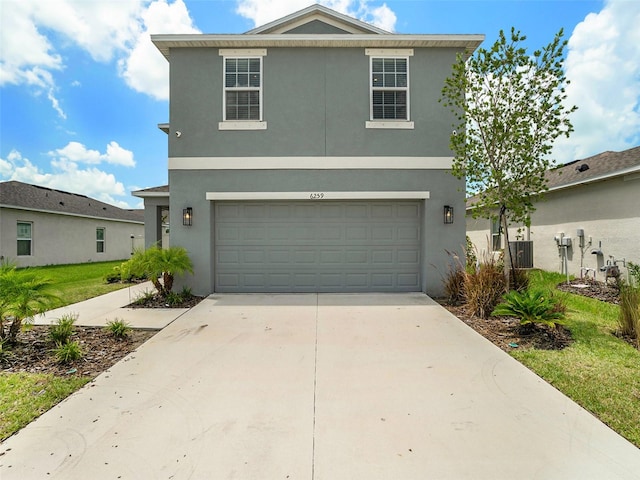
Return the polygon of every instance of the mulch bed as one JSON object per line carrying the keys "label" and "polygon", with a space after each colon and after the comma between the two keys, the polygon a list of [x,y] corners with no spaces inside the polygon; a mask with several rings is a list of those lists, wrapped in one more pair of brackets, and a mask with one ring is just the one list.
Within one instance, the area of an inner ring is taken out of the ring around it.
{"label": "mulch bed", "polygon": [[[532,325],[520,326],[518,318],[508,317],[491,317],[484,319],[468,313],[463,306],[442,305],[454,315],[504,351],[532,348],[551,350],[560,350],[570,345],[573,341],[570,331],[561,325],[553,328],[543,325]],[[616,285],[597,281],[592,279],[575,279],[568,283],[564,282],[558,285],[557,289],[563,291],[588,297],[614,304],[619,304],[619,290]],[[632,345],[636,347],[635,339],[619,337]]]}
{"label": "mulch bed", "polygon": [[503,350],[508,352],[517,349],[529,349],[560,350],[570,345],[573,340],[569,330],[559,324],[556,328],[551,328],[545,325],[536,325],[532,324],[523,326],[519,325],[519,319],[511,317],[490,317],[486,319],[469,314],[462,306],[442,305],[457,317],[487,339]]}
{"label": "mulch bed", "polygon": [[[0,373],[10,373],[23,372],[61,375],[78,375],[95,377],[135,350],[143,343],[156,334],[158,330],[144,330],[132,329],[123,340],[115,338],[111,333],[100,327],[86,327],[76,326],[70,340],[79,342],[84,356],[79,360],[70,363],[60,364],[52,351],[56,347],[49,338],[49,326],[34,326],[30,329],[19,333],[17,344],[4,347],[4,354],[0,354]],[[165,300],[157,296],[149,296],[146,302],[139,304],[133,304],[126,306],[132,308],[191,308],[204,299],[204,297],[192,296],[182,302],[171,305],[166,304]]]}
{"label": "mulch bed", "polygon": [[558,285],[557,289],[562,291],[585,296],[614,304],[619,304],[619,289],[615,284],[596,281],[590,278],[576,279],[572,280],[568,283],[564,282]]}
{"label": "mulch bed", "polygon": [[22,372],[61,375],[78,375],[95,377],[135,350],[140,345],[157,333],[157,331],[143,330],[131,330],[124,339],[117,339],[109,332],[99,327],[76,327],[70,340],[79,342],[84,356],[79,360],[63,364],[59,363],[52,351],[55,346],[49,338],[49,326],[33,326],[32,328],[19,334],[17,344],[5,347],[5,353],[0,356],[0,373],[11,373]]}

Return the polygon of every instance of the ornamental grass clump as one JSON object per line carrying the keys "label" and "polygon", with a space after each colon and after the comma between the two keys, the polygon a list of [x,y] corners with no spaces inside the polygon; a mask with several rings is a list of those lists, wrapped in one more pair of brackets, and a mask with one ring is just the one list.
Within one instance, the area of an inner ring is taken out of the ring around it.
{"label": "ornamental grass clump", "polygon": [[566,308],[562,300],[555,296],[551,292],[547,292],[540,290],[532,290],[518,291],[512,290],[503,296],[503,301],[495,307],[491,315],[494,316],[508,316],[520,318],[520,325],[542,324],[554,329],[565,317]]}
{"label": "ornamental grass clump", "polygon": [[491,256],[487,256],[474,270],[465,272],[464,281],[464,293],[465,303],[468,313],[487,319],[495,307],[499,303],[501,296],[505,290],[505,279],[501,267],[495,259]]}
{"label": "ornamental grass clump", "polygon": [[68,343],[74,332],[74,325],[78,317],[76,314],[65,314],[49,327],[49,337],[54,344],[61,345]]}
{"label": "ornamental grass clump", "polygon": [[621,335],[635,338],[637,342],[636,345],[640,347],[640,286],[636,286],[623,283],[620,286],[620,307],[618,317],[618,323]]}

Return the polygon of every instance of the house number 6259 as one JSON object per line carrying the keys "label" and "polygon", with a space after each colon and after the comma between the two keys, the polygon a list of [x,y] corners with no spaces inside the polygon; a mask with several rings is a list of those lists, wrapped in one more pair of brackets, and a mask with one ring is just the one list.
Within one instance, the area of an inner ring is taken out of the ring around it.
{"label": "house number 6259", "polygon": [[324,198],[324,193],[311,193],[309,197],[309,198],[313,200],[322,199]]}

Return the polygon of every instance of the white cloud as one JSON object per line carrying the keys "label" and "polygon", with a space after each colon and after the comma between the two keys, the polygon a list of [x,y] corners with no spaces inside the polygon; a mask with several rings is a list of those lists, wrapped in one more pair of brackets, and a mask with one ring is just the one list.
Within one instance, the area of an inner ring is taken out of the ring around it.
{"label": "white cloud", "polygon": [[[80,168],[78,162],[62,157],[51,162],[52,172],[44,172],[27,158],[23,157],[19,151],[12,150],[5,160],[0,157],[0,177],[4,180],[14,180],[70,192],[82,194],[122,208],[131,208],[127,202],[117,197],[126,197],[128,194],[123,184],[117,180],[114,175],[94,167],[88,168]],[[80,154],[82,149],[77,146],[68,146],[64,150],[71,156]]]}
{"label": "white cloud", "polygon": [[640,3],[621,0],[608,0],[601,12],[589,14],[574,30],[569,40],[567,58],[565,63],[567,78],[572,82],[567,88],[568,104],[577,105],[579,109],[571,116],[575,131],[569,139],[559,139],[554,151],[556,159],[564,162],[582,158],[608,150],[624,150],[640,144],[640,27]]}
{"label": "white cloud", "polygon": [[[384,3],[379,6],[372,5],[370,0],[320,0],[318,3],[344,14],[354,17],[388,31],[394,31],[396,22],[396,14]],[[261,0],[238,0],[237,13],[253,21],[255,26],[259,26],[265,24],[309,6],[310,2],[306,0],[272,0],[268,2]]]}
{"label": "white cloud", "polygon": [[159,99],[168,99],[168,63],[153,46],[149,37],[149,33],[196,33],[183,0],[175,0],[171,3],[165,0],[90,1],[82,0],[1,0],[3,11],[0,20],[0,86],[7,84],[26,85],[46,94],[61,118],[66,116],[56,95],[55,73],[65,69],[63,50],[70,45],[86,51],[95,61],[106,62],[117,61],[119,72],[129,86],[136,90]]}
{"label": "white cloud", "polygon": [[116,142],[112,141],[107,145],[105,153],[101,154],[99,151],[87,149],[85,145],[73,141],[68,143],[65,147],[48,153],[49,155],[57,159],[58,162],[69,163],[77,163],[96,164],[105,163],[130,167],[134,167],[135,163],[132,152],[123,148]]}
{"label": "white cloud", "polygon": [[168,100],[169,96],[169,63],[150,41],[150,34],[167,34],[180,33],[187,34],[201,32],[193,26],[193,22],[185,5],[182,0],[176,0],[172,5],[163,0],[159,0],[150,4],[141,17],[144,28],[139,31],[126,56],[119,61],[120,73],[130,87],[137,91],[145,93],[157,99]]}

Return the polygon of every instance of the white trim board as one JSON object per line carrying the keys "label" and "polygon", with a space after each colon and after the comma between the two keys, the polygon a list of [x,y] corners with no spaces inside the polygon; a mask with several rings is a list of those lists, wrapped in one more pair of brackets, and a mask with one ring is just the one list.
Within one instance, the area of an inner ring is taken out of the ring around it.
{"label": "white trim board", "polygon": [[282,169],[290,170],[303,169],[315,169],[319,170],[334,169],[386,169],[390,170],[405,169],[451,169],[453,157],[169,157],[168,162],[168,170],[259,170]]}
{"label": "white trim board", "polygon": [[315,201],[338,200],[377,200],[384,199],[405,200],[430,199],[430,191],[313,191],[311,192],[206,192],[206,200],[226,201],[245,200],[306,200]]}

